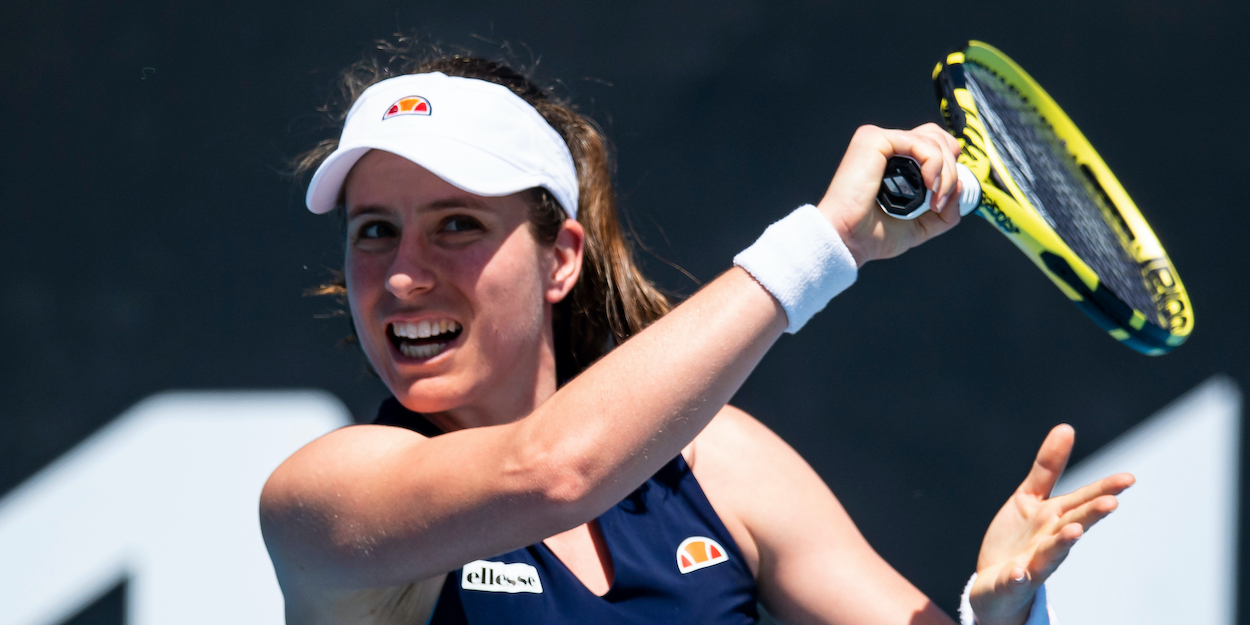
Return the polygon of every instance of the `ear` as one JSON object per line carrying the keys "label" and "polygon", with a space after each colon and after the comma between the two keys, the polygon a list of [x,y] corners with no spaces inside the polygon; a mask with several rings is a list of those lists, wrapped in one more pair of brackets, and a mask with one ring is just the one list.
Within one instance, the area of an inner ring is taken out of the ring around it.
{"label": "ear", "polygon": [[560,302],[569,294],[577,282],[581,272],[585,240],[585,232],[582,224],[572,219],[566,219],[552,247],[552,263],[550,272],[547,277],[545,296],[547,303],[554,304]]}

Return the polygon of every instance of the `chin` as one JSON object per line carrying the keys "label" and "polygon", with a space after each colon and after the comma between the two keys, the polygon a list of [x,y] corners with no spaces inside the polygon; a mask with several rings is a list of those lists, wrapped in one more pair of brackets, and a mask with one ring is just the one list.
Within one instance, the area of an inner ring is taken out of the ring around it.
{"label": "chin", "polygon": [[409,410],[420,413],[436,413],[450,411],[470,403],[472,395],[468,384],[458,383],[443,376],[431,378],[409,379],[389,386],[398,401]]}

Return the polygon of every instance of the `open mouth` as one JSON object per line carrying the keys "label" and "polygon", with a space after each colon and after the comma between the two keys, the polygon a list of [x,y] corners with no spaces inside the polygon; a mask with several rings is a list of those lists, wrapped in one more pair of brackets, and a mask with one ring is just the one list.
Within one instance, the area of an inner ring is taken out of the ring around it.
{"label": "open mouth", "polygon": [[439,320],[424,320],[417,322],[395,322],[388,325],[386,334],[398,351],[407,358],[428,359],[444,351],[463,331],[459,323],[448,319]]}

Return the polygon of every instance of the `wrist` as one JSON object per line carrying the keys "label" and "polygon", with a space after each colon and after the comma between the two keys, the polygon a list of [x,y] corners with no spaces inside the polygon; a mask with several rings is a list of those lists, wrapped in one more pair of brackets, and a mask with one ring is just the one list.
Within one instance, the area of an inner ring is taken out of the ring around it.
{"label": "wrist", "polygon": [[1026,625],[1032,604],[1032,600],[1023,610],[1011,615],[1002,615],[995,617],[981,616],[981,612],[975,610],[975,625]]}
{"label": "wrist", "polygon": [[1021,602],[1017,599],[1011,602],[1017,605],[1010,607],[993,606],[993,596],[987,603],[984,589],[977,593],[977,597],[973,599],[973,589],[978,576],[975,572],[966,585],[960,600],[959,614],[961,625],[1051,625],[1049,605],[1044,584],[1040,585],[1028,598]]}
{"label": "wrist", "polygon": [[857,268],[861,268],[868,262],[873,259],[866,248],[861,243],[859,233],[847,221],[843,216],[847,212],[836,199],[826,195],[817,206],[818,209],[831,224],[853,258]]}
{"label": "wrist", "polygon": [[809,204],[795,210],[791,214],[768,227],[756,242],[734,258],[734,264],[743,268],[778,302],[785,312],[788,324],[786,332],[794,333],[835,296],[853,284],[857,276],[857,262],[827,217],[816,207]]}

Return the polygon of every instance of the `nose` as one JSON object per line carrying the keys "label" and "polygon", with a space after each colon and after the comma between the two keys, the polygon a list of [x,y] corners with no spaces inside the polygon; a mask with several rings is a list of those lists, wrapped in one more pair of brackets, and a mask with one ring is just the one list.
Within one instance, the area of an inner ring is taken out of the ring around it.
{"label": "nose", "polygon": [[434,284],[434,275],[429,269],[428,263],[422,261],[419,246],[405,241],[398,250],[388,270],[386,278],[386,289],[398,299],[407,299],[419,294],[431,290]]}

